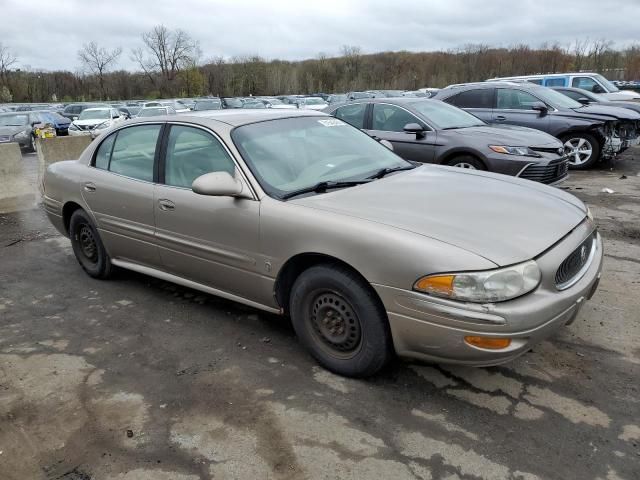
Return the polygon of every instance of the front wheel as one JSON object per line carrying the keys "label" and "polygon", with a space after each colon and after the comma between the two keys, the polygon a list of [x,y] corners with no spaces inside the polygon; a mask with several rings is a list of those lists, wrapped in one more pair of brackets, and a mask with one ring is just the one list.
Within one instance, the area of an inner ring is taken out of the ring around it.
{"label": "front wheel", "polygon": [[569,166],[570,169],[580,170],[587,169],[594,165],[598,160],[600,156],[600,145],[597,139],[588,134],[580,133],[576,133],[561,137],[565,148],[565,152],[568,156]]}
{"label": "front wheel", "polygon": [[35,135],[32,134],[30,137],[29,150],[31,152],[37,152],[37,144]]}
{"label": "front wheel", "polygon": [[469,169],[482,170],[486,170],[485,166],[481,161],[474,157],[469,155],[461,155],[453,158],[448,161],[447,165],[460,168]]}
{"label": "front wheel", "polygon": [[335,264],[313,266],[301,274],[294,284],[290,302],[290,311],[293,325],[297,335],[301,342],[321,365],[338,374],[351,377],[365,377],[375,374],[392,358],[393,350],[387,317],[385,311],[375,293],[367,283],[351,270]]}
{"label": "front wheel", "polygon": [[78,209],[71,215],[69,232],[73,250],[77,260],[88,275],[95,278],[103,279],[109,277],[113,268],[111,263],[110,258],[105,249],[97,231],[90,218],[85,211]]}

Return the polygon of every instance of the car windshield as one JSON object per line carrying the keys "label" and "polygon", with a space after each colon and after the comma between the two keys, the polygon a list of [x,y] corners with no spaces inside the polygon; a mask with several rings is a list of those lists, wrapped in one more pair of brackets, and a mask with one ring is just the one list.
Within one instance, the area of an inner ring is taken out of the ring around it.
{"label": "car windshield", "polygon": [[264,190],[273,197],[281,198],[288,193],[313,186],[319,182],[346,181],[362,180],[384,168],[403,168],[411,165],[361,131],[335,118],[314,116],[310,117],[280,119],[260,122],[237,127],[232,134],[233,141]]}
{"label": "car windshield", "polygon": [[97,110],[90,109],[82,111],[78,118],[80,120],[103,119],[110,119],[110,110],[106,109],[95,109]]}
{"label": "car windshield", "polygon": [[455,129],[486,125],[483,121],[461,109],[436,100],[425,100],[427,99],[410,103],[411,107],[423,116],[426,122],[434,126],[438,129]]}
{"label": "car windshield", "polygon": [[164,107],[151,107],[149,108],[145,108],[141,109],[137,116],[138,117],[149,117],[162,115],[166,115],[168,110]]}
{"label": "car windshield", "polygon": [[235,108],[241,108],[243,103],[239,98],[225,98],[225,102],[228,107]]}
{"label": "car windshield", "polygon": [[605,89],[609,92],[616,92],[621,91],[614,84],[601,75],[599,74],[594,75],[594,76],[600,83],[604,85]]}
{"label": "car windshield", "polygon": [[283,105],[284,103],[280,100],[276,98],[269,98],[265,100],[272,105]]}
{"label": "car windshield", "polygon": [[245,102],[242,106],[243,109],[261,109],[266,108],[265,104],[261,102],[255,101],[247,101],[249,102]]}
{"label": "car windshield", "polygon": [[314,97],[310,97],[305,99],[305,104],[310,105],[322,105],[326,103],[325,101],[320,98]]}
{"label": "car windshield", "polygon": [[141,108],[142,107],[134,106],[128,106],[127,109],[130,115],[136,115],[140,112]]}
{"label": "car windshield", "polygon": [[549,88],[545,87],[540,87],[535,89],[536,96],[546,103],[554,107],[559,108],[567,108],[572,109],[584,107],[582,104],[561,93]]}
{"label": "car windshield", "polygon": [[28,124],[28,115],[13,115],[0,115],[0,126],[20,126]]}
{"label": "car windshield", "polygon": [[221,102],[212,100],[210,101],[199,101],[195,103],[194,110],[198,111],[205,110],[214,110],[221,109]]}

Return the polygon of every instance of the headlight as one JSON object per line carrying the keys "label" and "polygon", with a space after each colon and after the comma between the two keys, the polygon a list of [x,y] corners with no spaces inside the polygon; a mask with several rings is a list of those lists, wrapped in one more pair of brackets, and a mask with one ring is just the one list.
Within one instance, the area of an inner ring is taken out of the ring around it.
{"label": "headlight", "polygon": [[490,149],[497,153],[512,155],[527,156],[539,157],[539,155],[528,147],[522,146],[509,146],[493,145],[489,145]]}
{"label": "headlight", "polygon": [[532,260],[516,265],[500,269],[477,272],[442,274],[431,275],[420,278],[414,285],[415,290],[433,295],[457,300],[482,303],[487,302],[497,302],[509,300],[523,295],[535,289],[540,282],[541,274],[537,263]]}
{"label": "headlight", "polygon": [[73,123],[71,123],[68,128],[69,130],[73,130],[76,131],[80,129]]}
{"label": "headlight", "polygon": [[28,138],[29,134],[27,130],[24,130],[14,135],[14,138],[18,140],[24,139]]}
{"label": "headlight", "polygon": [[94,130],[99,130],[107,128],[110,126],[108,121],[100,124],[95,127],[94,126]]}

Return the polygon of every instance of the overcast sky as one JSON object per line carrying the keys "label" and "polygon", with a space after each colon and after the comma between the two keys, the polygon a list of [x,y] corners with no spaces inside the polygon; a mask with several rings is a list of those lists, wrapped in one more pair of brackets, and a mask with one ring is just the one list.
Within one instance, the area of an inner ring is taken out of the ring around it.
{"label": "overcast sky", "polygon": [[86,42],[95,41],[101,46],[124,48],[117,67],[134,70],[135,65],[130,58],[130,49],[141,45],[140,34],[157,24],[183,29],[200,42],[203,60],[216,56],[259,55],[268,59],[278,58],[291,60],[315,57],[320,51],[335,56],[343,45],[359,46],[364,53],[394,50],[426,51],[451,49],[470,43],[482,43],[498,46],[526,43],[533,46],[558,41],[565,47],[578,38],[611,39],[618,48],[640,42],[640,1],[568,0],[420,0],[409,2],[390,0],[109,0],[98,1],[76,0],[29,2],[23,0],[0,0],[0,42],[12,49],[23,68],[78,70],[77,50]]}

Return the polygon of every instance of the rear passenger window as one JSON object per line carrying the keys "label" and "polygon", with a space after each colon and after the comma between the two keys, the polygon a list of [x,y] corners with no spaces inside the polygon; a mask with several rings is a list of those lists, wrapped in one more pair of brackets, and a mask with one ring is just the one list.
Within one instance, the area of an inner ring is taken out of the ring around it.
{"label": "rear passenger window", "polygon": [[545,86],[550,87],[561,86],[565,86],[565,78],[551,78],[546,80]]}
{"label": "rear passenger window", "polygon": [[196,128],[173,125],[171,129],[168,140],[165,164],[165,184],[180,187],[190,188],[195,179],[204,174],[214,172],[226,172],[233,176],[235,172],[235,167],[234,163],[220,142],[208,132]]}
{"label": "rear passenger window", "polygon": [[153,181],[153,175],[155,154],[157,142],[161,126],[159,125],[144,125],[142,126],[131,127],[118,131],[113,148],[109,165],[109,170],[122,175],[136,179],[147,181]]}
{"label": "rear passenger window", "polygon": [[97,150],[95,158],[95,167],[100,169],[107,170],[109,169],[109,163],[113,146],[116,137],[116,133],[106,138],[100,145]]}
{"label": "rear passenger window", "polygon": [[470,90],[462,92],[455,96],[445,100],[445,102],[452,104],[460,108],[484,108],[489,109],[493,108],[493,96],[494,88],[483,88],[485,89]]}
{"label": "rear passenger window", "polygon": [[334,112],[334,116],[352,125],[357,128],[362,129],[364,128],[364,121],[367,104],[365,103],[347,105],[339,108]]}
{"label": "rear passenger window", "polygon": [[532,83],[538,85],[542,85],[543,81],[542,79],[528,79],[527,82]]}

